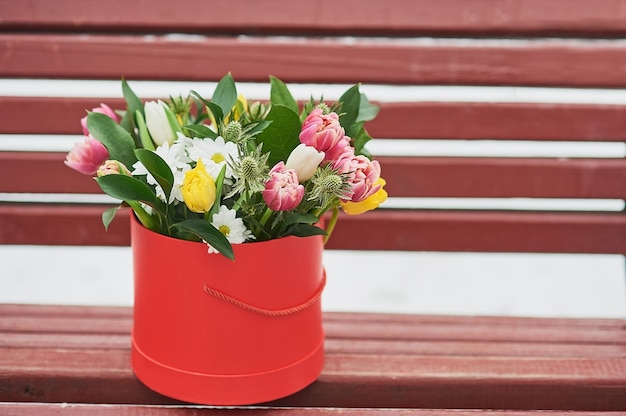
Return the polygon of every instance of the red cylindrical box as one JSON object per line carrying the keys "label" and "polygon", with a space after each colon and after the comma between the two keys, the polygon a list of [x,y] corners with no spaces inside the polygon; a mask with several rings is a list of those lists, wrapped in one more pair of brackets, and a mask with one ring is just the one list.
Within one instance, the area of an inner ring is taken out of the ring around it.
{"label": "red cylindrical box", "polygon": [[134,314],[131,364],[136,376],[148,387],[166,396],[193,403],[217,405],[240,405],[264,402],[287,396],[304,388],[317,379],[323,366],[323,333],[320,297],[325,278],[322,262],[323,244],[321,236],[300,238],[292,237],[234,245],[235,262],[219,254],[208,254],[206,244],[175,239],[147,230],[133,218],[131,223],[135,286]]}

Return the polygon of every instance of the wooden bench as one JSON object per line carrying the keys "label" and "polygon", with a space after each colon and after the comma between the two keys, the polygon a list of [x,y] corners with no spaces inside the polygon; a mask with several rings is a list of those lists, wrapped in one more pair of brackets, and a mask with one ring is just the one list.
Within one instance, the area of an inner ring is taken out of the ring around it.
{"label": "wooden bench", "polygon": [[[626,139],[626,25],[626,1],[540,0],[485,1],[481,0],[359,2],[352,0],[314,3],[191,1],[184,7],[170,3],[111,0],[92,5],[72,0],[16,2],[0,0],[0,219],[1,244],[82,245],[129,245],[128,221],[117,219],[106,234],[99,218],[107,204],[85,202],[84,194],[100,194],[95,183],[62,165],[67,149],[31,149],[21,143],[54,141],[81,133],[78,119],[101,102],[123,109],[121,94],[83,95],[81,80],[141,80],[215,82],[229,70],[238,82],[266,82],[270,73],[289,83],[323,84],[318,91],[333,90],[327,84],[364,82],[363,90],[381,106],[381,113],[368,127],[383,155],[379,157],[391,199],[385,208],[359,216],[342,216],[328,249],[495,252],[626,254],[626,217],[622,210],[626,192],[626,161],[622,146]],[[626,411],[626,323],[620,319],[564,319],[327,313],[325,317],[327,364],[319,380],[304,391],[263,407],[267,414],[428,414],[473,415],[497,410],[501,415],[526,415],[538,410],[553,410],[557,414],[598,414],[605,411]],[[201,411],[152,393],[135,379],[129,367],[129,331],[133,313],[129,308],[64,306],[0,305],[0,414],[195,414]],[[617,149],[601,156],[472,156],[473,148],[485,142],[508,145],[530,142],[531,150],[545,143],[613,144]],[[502,209],[492,203],[519,202],[518,198],[612,202],[619,208],[607,210]],[[424,198],[454,198],[487,199],[486,208],[424,208]],[[425,151],[420,145],[434,140],[470,147],[470,152],[451,154]],[[417,150],[392,152],[395,146],[417,143]],[[569,99],[574,93],[594,96],[594,100]],[[35,94],[22,92],[26,85],[43,87]],[[78,85],[79,93],[64,93],[65,86]]]}

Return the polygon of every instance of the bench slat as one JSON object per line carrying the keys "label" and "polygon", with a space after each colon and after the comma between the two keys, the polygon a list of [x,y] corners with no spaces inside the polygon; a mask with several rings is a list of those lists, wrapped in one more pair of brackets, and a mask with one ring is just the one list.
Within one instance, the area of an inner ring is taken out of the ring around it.
{"label": "bench slat", "polygon": [[[577,159],[485,158],[452,158],[378,157],[382,168],[382,173],[388,184],[386,188],[392,197],[481,197],[580,198],[609,198],[626,199],[626,159]],[[77,173],[63,164],[66,153],[30,152],[0,152],[0,177],[8,178],[21,171],[20,181],[6,181],[0,184],[0,192],[15,193],[81,193],[102,194],[101,190],[92,178]],[[46,181],[41,180],[41,171],[46,172]],[[31,168],[37,166],[36,171]]]}
{"label": "bench slat", "polygon": [[[380,210],[357,216],[342,215],[327,247],[331,249],[446,251],[479,252],[530,252],[626,254],[626,216],[620,213],[575,213],[441,211]],[[120,212],[108,231],[104,233],[101,221],[103,206],[86,206],[5,204],[0,206],[0,244],[94,245],[128,245],[130,241],[128,222],[128,212]]]}
{"label": "bench slat", "polygon": [[381,250],[387,248],[402,250],[492,252],[546,252],[626,254],[626,216],[620,213],[563,213],[517,212],[419,211],[413,212],[400,210],[389,212],[373,212],[360,216],[345,216],[341,218],[333,235],[328,244],[328,248],[353,247],[357,249],[370,249]]}
{"label": "bench slat", "polygon": [[603,159],[497,158],[398,157],[394,158],[379,157],[383,174],[388,184],[386,188],[392,197],[489,197],[570,198],[626,198],[626,159]]}
{"label": "bench slat", "polygon": [[[427,409],[374,409],[324,408],[285,408],[264,406],[247,408],[209,408],[194,406],[175,405],[167,406],[107,405],[100,404],[51,403],[0,403],[0,413],[15,416],[30,416],[35,414],[39,416],[58,415],[60,411],[65,416],[97,415],[102,416],[144,416],[148,415],[163,416],[192,416],[207,415],[209,411],[211,415],[235,416],[240,415],[247,416],[255,412],[270,416],[313,416],[334,415],[357,416],[361,415],[372,416],[472,416],[490,415],[494,413],[489,410],[484,411],[449,409]],[[556,411],[550,412],[550,416],[613,416],[606,412],[589,412]],[[546,413],[539,411],[497,411],[498,416],[539,416]]]}
{"label": "bench slat", "polygon": [[[328,338],[357,343],[364,340],[378,341],[390,344],[419,341],[438,342],[486,343],[491,342],[497,345],[516,342],[523,344],[560,345],[570,345],[611,346],[624,348],[624,324],[621,320],[575,319],[565,322],[558,319],[471,318],[459,316],[441,317],[436,316],[388,315],[365,314],[358,316],[353,314],[328,312],[323,315]],[[54,308],[50,306],[31,316],[12,316],[8,313],[0,317],[0,332],[28,335],[24,338],[0,341],[4,345],[16,346],[22,340],[33,341],[37,336],[41,343],[32,346],[44,347],[58,336],[92,339],[98,344],[110,336],[112,343],[119,344],[117,337],[126,335],[131,332],[132,318],[130,308],[126,308],[127,315],[119,317],[94,317],[73,315],[61,316],[45,316],[45,332],[42,333],[41,317],[45,311]],[[492,355],[508,356],[509,352],[504,348]],[[14,305],[12,309],[28,308],[22,305]],[[83,307],[74,306],[74,310],[80,311]],[[539,350],[537,356],[543,356]]]}
{"label": "bench slat", "polygon": [[[320,379],[304,391],[274,404],[283,406],[466,408],[616,410],[626,407],[626,329],[620,320],[463,317],[327,313],[323,316],[327,330],[326,364]],[[174,402],[149,391],[135,379],[129,367],[130,308],[102,308],[103,314],[99,318],[96,307],[63,307],[61,312],[49,306],[0,305],[0,310],[7,319],[0,321],[0,334],[7,334],[0,348],[0,400],[61,402],[163,404]],[[31,316],[32,331],[23,326],[11,326],[11,320],[23,315]],[[404,342],[401,333],[407,333],[418,342]],[[475,354],[483,343],[491,343],[491,348]],[[110,337],[115,321],[118,326],[116,336]],[[83,332],[78,329],[90,323],[91,331]],[[606,332],[609,336],[587,336]],[[467,341],[468,333],[475,343]]]}
{"label": "bench slat", "polygon": [[[227,1],[214,1],[209,4],[200,0],[187,2],[187,7],[174,9],[163,3],[156,3],[146,7],[143,3],[112,0],[87,7],[78,0],[62,0],[54,7],[44,0],[38,0],[27,3],[18,3],[4,8],[1,26],[8,29],[38,29],[116,31],[162,31],[208,33],[280,33],[315,34],[332,33],[365,34],[414,34],[425,33],[482,35],[505,34],[546,35],[621,35],[626,33],[626,15],[623,1],[597,1],[591,9],[586,0],[512,0],[505,3],[489,0],[451,0],[434,3],[427,0],[395,0],[391,2],[373,2],[365,4],[357,0],[343,0],[304,6],[298,3],[286,3],[275,0],[262,2],[246,1],[241,3],[244,13]],[[342,19],[328,19],[326,13],[314,13],[310,10],[330,11]],[[197,18],[206,15],[206,20]]]}
{"label": "bench slat", "polygon": [[[129,79],[188,80],[216,80],[230,71],[238,81],[266,81],[268,73],[287,81],[310,82],[352,83],[356,79],[364,83],[421,84],[512,85],[626,87],[626,66],[617,64],[622,61],[626,50],[626,44],[601,39],[592,43],[581,40],[513,40],[502,42],[486,40],[464,41],[445,39],[434,42],[430,40],[399,40],[377,38],[341,39],[309,39],[305,42],[299,39],[215,37],[194,38],[158,36],[141,36],[20,34],[2,33],[0,37],[0,56],[4,57],[0,75],[7,77],[93,78],[118,79],[123,76]],[[350,65],[328,65],[338,60],[354,63]],[[37,65],[43,61],[48,65]]]}
{"label": "bench slat", "polygon": [[[626,105],[534,103],[520,103],[442,102],[416,102],[401,103],[389,102],[376,103],[382,108],[376,119],[368,123],[367,127],[372,136],[378,138],[413,139],[460,139],[467,140],[478,139],[517,140],[626,141]],[[115,109],[125,109],[125,103],[118,98],[24,97],[0,97],[0,111],[5,116],[0,128],[0,134],[82,134],[79,122],[86,112],[103,102]],[[37,123],[32,122],[32,114],[37,114]]]}

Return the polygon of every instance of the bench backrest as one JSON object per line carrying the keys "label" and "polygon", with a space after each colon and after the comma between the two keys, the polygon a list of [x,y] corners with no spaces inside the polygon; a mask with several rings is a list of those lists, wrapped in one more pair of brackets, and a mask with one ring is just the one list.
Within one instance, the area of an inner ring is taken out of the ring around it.
{"label": "bench backrest", "polygon": [[[626,33],[626,1],[546,0],[516,0],[504,2],[481,0],[390,0],[386,2],[339,1],[314,3],[266,1],[215,2],[191,1],[184,7],[172,7],[172,3],[111,0],[89,5],[71,0],[16,2],[0,0],[0,242],[7,244],[128,245],[129,222],[117,219],[105,233],[100,218],[104,205],[84,202],[83,194],[101,194],[94,182],[62,165],[67,149],[53,143],[80,138],[79,118],[102,102],[119,109],[125,108],[118,85],[110,89],[122,76],[140,89],[156,90],[140,81],[193,81],[193,89],[231,72],[238,82],[266,83],[271,74],[290,84],[305,83],[304,93],[333,91],[332,84],[363,83],[362,90],[382,107],[379,115],[367,128],[376,139],[371,150],[380,160],[390,199],[384,208],[359,216],[342,216],[328,248],[452,251],[604,253],[626,254],[626,215],[622,212],[626,191],[626,90],[626,44],[621,39]],[[178,84],[165,84],[165,90],[177,92]],[[103,84],[83,80],[111,80]]]}

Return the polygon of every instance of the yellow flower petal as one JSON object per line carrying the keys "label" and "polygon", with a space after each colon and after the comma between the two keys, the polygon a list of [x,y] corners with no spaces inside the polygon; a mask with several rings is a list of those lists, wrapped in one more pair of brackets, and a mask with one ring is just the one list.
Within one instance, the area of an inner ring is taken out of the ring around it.
{"label": "yellow flower petal", "polygon": [[380,177],[376,183],[381,185],[381,187],[378,191],[362,201],[358,202],[353,202],[349,201],[340,203],[344,211],[345,212],[350,215],[357,215],[375,209],[387,199],[388,193],[383,189],[387,182]]}
{"label": "yellow flower petal", "polygon": [[182,187],[182,195],[186,206],[192,211],[198,213],[204,213],[209,211],[215,202],[216,194],[216,187],[213,178],[209,175],[200,158],[195,168],[186,172]]}

